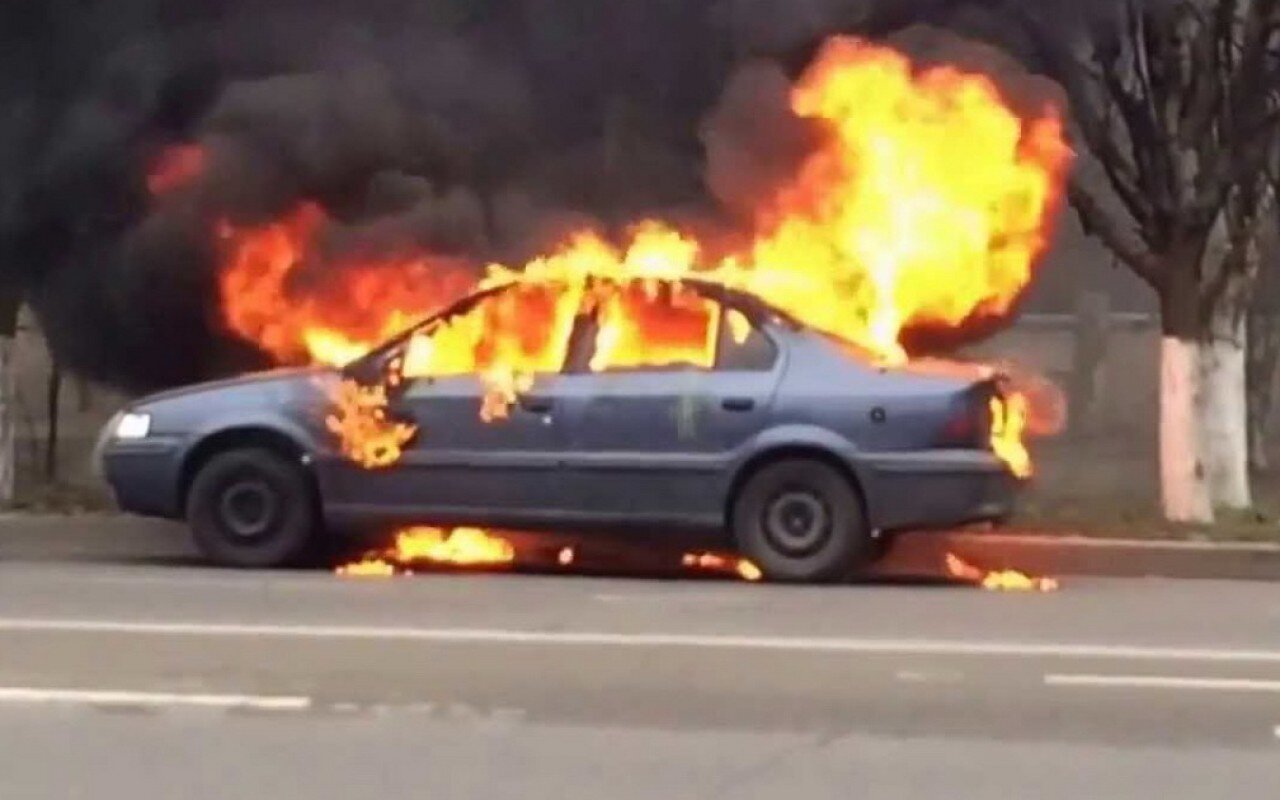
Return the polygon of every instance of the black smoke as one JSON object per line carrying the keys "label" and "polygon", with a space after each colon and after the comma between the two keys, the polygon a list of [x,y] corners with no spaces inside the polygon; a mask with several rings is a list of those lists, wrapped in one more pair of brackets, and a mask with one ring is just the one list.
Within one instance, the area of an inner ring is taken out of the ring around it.
{"label": "black smoke", "polygon": [[[221,330],[217,316],[211,219],[251,223],[276,217],[304,198],[314,199],[340,222],[342,245],[367,249],[414,246],[468,259],[519,258],[585,218],[606,229],[649,213],[735,216],[742,199],[795,161],[810,133],[778,110],[779,92],[827,34],[847,30],[880,37],[919,21],[940,22],[989,39],[1002,36],[999,20],[981,2],[821,0],[8,0],[0,14],[0,279],[32,304],[61,363],[90,377],[134,390],[170,385],[263,364],[262,356]],[[209,160],[200,182],[156,201],[145,178],[167,146],[201,142]]]}

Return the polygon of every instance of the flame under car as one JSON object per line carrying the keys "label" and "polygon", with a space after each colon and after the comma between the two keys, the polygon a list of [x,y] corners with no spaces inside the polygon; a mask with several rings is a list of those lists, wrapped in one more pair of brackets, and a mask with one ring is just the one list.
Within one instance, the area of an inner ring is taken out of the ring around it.
{"label": "flame under car", "polygon": [[[827,581],[846,577],[868,564],[893,532],[1003,519],[1010,513],[1019,481],[992,444],[993,410],[1001,400],[999,380],[986,368],[953,364],[888,366],[847,342],[810,328],[748,294],[712,282],[647,280],[599,283],[553,305],[527,284],[500,286],[461,300],[343,368],[278,371],[196,386],[140,399],[104,429],[99,450],[102,469],[123,511],[188,521],[201,552],[217,564],[267,568],[298,561],[326,536],[402,524],[457,525],[592,535],[600,531],[666,544],[684,536],[739,551],[772,580]],[[374,432],[395,431],[389,450],[367,459],[334,407],[341,386],[377,388]],[[519,348],[530,374],[494,377],[486,365],[510,362],[511,347]]]}

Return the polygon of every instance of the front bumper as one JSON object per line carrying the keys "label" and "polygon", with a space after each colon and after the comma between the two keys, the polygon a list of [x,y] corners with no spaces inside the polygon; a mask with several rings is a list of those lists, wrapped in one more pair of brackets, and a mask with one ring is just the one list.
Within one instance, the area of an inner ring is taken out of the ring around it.
{"label": "front bumper", "polygon": [[154,436],[143,439],[127,441],[111,440],[100,442],[95,458],[101,475],[110,488],[118,507],[123,511],[144,516],[179,518],[183,516],[180,497],[181,441],[174,437]]}
{"label": "front bumper", "polygon": [[902,454],[883,454],[866,459],[870,468],[869,515],[873,527],[882,530],[937,528],[977,522],[1004,520],[1013,513],[1020,482],[1000,459],[988,451],[972,450],[955,450]]}

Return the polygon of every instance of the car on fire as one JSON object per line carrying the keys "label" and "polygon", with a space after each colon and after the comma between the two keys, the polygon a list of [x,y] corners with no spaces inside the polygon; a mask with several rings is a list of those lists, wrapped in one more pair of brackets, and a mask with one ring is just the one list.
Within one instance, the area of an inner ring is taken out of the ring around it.
{"label": "car on fire", "polygon": [[[516,340],[559,343],[496,416],[479,412],[493,388],[480,372],[484,354],[500,350],[501,307],[522,289],[506,285],[474,293],[344,367],[278,370],[156,394],[131,403],[108,424],[98,444],[100,466],[120,507],[129,513],[188,521],[199,549],[215,564],[270,568],[298,561],[327,537],[397,524],[465,525],[548,532],[609,532],[651,542],[697,537],[741,553],[775,581],[827,581],[845,578],[870,562],[894,532],[1002,519],[1011,511],[1019,480],[992,446],[993,411],[1000,403],[1002,384],[991,372],[959,367],[887,366],[850,343],[805,326],[752,295],[713,282],[648,280],[642,291],[617,291],[611,302],[578,302],[569,312],[522,316]],[[360,464],[333,433],[334,386],[386,386],[385,420],[416,432],[386,465]],[[405,365],[467,328],[468,361],[413,371]],[[627,348],[628,329],[653,324],[644,348]],[[628,303],[627,328],[608,316],[620,298]]]}

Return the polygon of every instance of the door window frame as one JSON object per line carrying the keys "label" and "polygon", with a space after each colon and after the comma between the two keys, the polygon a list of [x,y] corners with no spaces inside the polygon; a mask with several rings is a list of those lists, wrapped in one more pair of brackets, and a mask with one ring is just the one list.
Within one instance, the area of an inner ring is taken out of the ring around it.
{"label": "door window frame", "polygon": [[[590,367],[598,331],[598,310],[577,314],[561,374],[566,375],[606,376],[649,375],[661,373],[682,374],[736,374],[767,373],[775,371],[782,357],[781,344],[770,331],[762,315],[720,296],[705,292],[702,298],[717,305],[717,338],[713,364],[709,368],[686,364],[651,365],[615,368],[593,371]],[[763,337],[771,349],[772,359],[767,367],[750,369],[725,369],[721,363],[725,339],[733,335],[726,318],[729,313],[740,313],[751,327],[751,332]]]}

